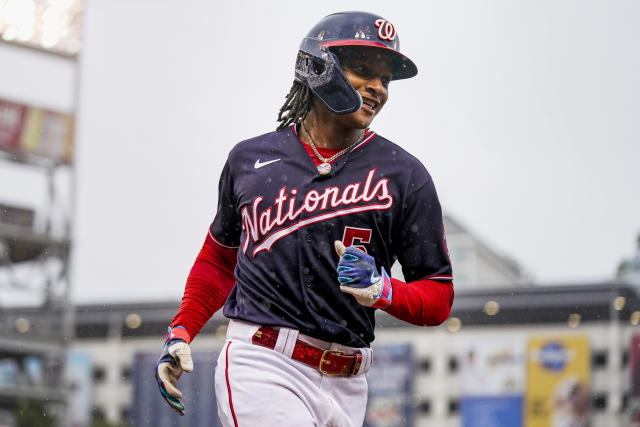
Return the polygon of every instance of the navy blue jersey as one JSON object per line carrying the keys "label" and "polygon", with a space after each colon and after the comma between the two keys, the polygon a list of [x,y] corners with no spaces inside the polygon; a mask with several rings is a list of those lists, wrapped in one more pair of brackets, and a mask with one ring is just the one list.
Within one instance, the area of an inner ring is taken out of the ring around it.
{"label": "navy blue jersey", "polygon": [[294,328],[310,336],[354,347],[368,346],[374,338],[375,309],[359,305],[355,298],[340,291],[336,269],[339,258],[334,249],[334,240],[361,248],[375,258],[378,268],[384,267],[388,272],[396,258],[401,263],[406,281],[428,278],[434,280],[451,281],[452,271],[445,243],[441,209],[431,177],[419,161],[397,145],[374,133],[369,133],[362,142],[333,162],[330,175],[320,175],[294,127],[243,141],[232,149],[220,177],[218,211],[209,231],[215,241],[225,247],[238,248],[238,261],[235,272],[236,283],[224,307],[224,316],[260,324]]}

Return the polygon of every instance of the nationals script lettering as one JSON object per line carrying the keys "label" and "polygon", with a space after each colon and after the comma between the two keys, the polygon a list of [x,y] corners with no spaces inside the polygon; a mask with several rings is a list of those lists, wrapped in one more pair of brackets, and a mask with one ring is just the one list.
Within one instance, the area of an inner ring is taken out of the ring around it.
{"label": "nationals script lettering", "polygon": [[[250,210],[247,205],[241,210],[243,228],[246,232],[246,238],[243,244],[243,253],[247,251],[250,241],[256,242],[262,240],[253,251],[253,256],[263,250],[269,250],[275,242],[284,237],[307,225],[332,218],[364,211],[389,209],[393,203],[393,198],[388,187],[389,178],[380,178],[374,184],[375,169],[371,169],[368,173],[364,181],[356,182],[343,187],[331,186],[326,188],[321,192],[314,190],[310,190],[302,197],[295,188],[288,191],[286,186],[281,188],[272,206],[265,209],[259,210],[264,199],[259,195],[253,200]],[[308,217],[298,220],[303,212],[311,213],[318,212],[318,215]],[[271,233],[275,227],[280,227],[290,222],[290,225]],[[328,208],[332,208],[331,212],[319,213]]]}

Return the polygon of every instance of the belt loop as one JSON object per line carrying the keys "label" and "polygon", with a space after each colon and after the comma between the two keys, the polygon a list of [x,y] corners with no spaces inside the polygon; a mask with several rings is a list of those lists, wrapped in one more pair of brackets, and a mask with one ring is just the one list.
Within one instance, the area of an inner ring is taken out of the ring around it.
{"label": "belt loop", "polygon": [[296,342],[298,337],[299,331],[287,328],[280,328],[278,338],[274,348],[274,350],[290,358],[292,356]]}
{"label": "belt loop", "polygon": [[256,332],[260,326],[252,323],[241,321],[231,318],[227,326],[227,333],[226,338],[229,340],[239,340],[247,342],[251,342],[251,338]]}
{"label": "belt loop", "polygon": [[289,337],[283,349],[283,354],[288,357],[292,357],[298,338],[299,334],[299,330],[289,330]]}
{"label": "belt loop", "polygon": [[362,358],[361,367],[358,372],[358,375],[362,374],[366,374],[369,370],[373,362],[373,353],[371,348],[365,348],[367,347],[359,349],[362,355]]}

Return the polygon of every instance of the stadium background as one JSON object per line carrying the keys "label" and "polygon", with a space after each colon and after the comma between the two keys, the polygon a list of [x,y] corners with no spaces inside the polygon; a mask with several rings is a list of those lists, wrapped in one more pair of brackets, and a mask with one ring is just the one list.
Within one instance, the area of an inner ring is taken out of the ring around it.
{"label": "stadium background", "polygon": [[[593,426],[631,425],[639,409],[640,252],[632,246],[640,226],[638,124],[640,7],[634,2],[592,2],[521,2],[393,4],[352,2],[349,9],[367,8],[390,18],[399,29],[403,48],[420,66],[419,78],[394,86],[386,111],[376,120],[376,130],[400,142],[425,162],[435,178],[444,207],[457,293],[452,317],[444,326],[422,330],[380,315],[375,356],[394,368],[372,373],[368,425],[539,426],[567,424],[571,411],[588,411]],[[179,425],[158,397],[146,366],[155,358],[165,325],[177,307],[185,277],[214,211],[218,175],[226,152],[236,141],[273,128],[275,114],[290,83],[297,42],[312,21],[346,6],[342,3],[245,2],[223,5],[202,1],[185,6],[166,1],[3,0],[0,8],[0,425]],[[217,425],[206,375],[190,378],[194,392],[186,425]],[[194,345],[204,373],[211,365],[224,333],[224,320],[217,316]]]}

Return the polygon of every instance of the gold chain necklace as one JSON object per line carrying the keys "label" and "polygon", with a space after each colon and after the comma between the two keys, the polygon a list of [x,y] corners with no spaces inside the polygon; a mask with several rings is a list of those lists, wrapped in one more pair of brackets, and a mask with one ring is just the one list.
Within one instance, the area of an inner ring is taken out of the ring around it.
{"label": "gold chain necklace", "polygon": [[331,166],[330,162],[336,159],[342,155],[349,151],[363,139],[366,131],[363,133],[362,137],[357,140],[353,143],[332,156],[328,158],[324,158],[318,151],[313,141],[310,133],[303,121],[302,125],[309,137],[310,145],[314,153],[322,163],[317,166],[318,173],[322,175],[328,175],[331,171]]}

